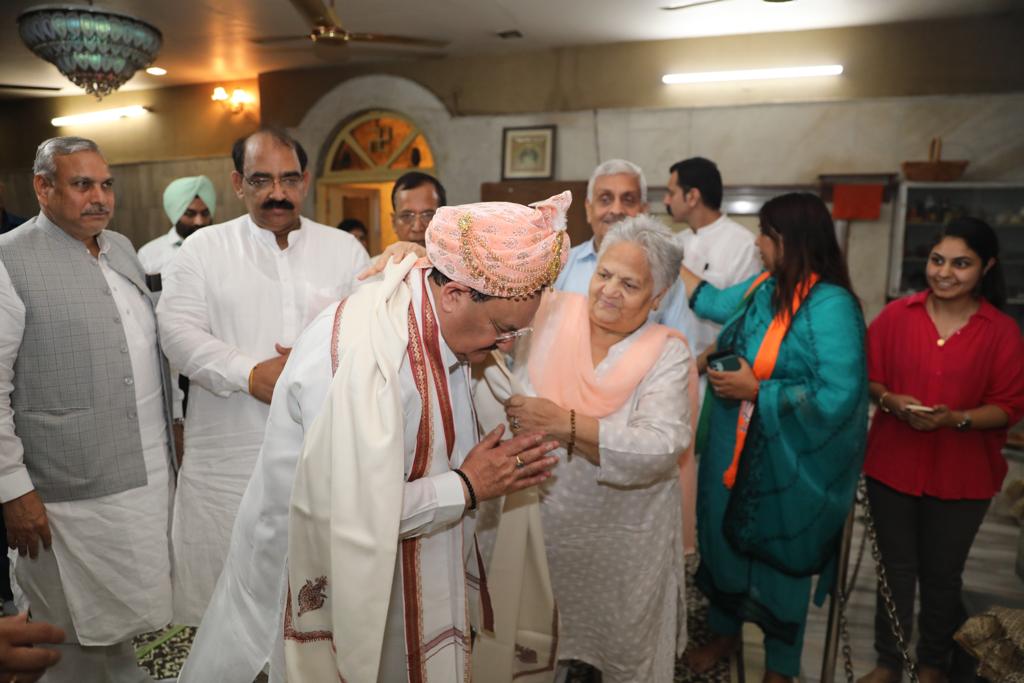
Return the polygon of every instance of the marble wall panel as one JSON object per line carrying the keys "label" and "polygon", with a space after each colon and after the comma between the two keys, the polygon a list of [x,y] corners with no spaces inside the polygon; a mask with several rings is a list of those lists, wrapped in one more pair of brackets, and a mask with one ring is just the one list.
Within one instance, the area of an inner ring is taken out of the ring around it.
{"label": "marble wall panel", "polygon": [[[705,108],[613,109],[514,115],[453,117],[438,98],[418,84],[400,77],[375,75],[356,78],[341,83],[314,106],[295,131],[314,156],[313,169],[339,124],[355,113],[377,107],[392,108],[413,118],[425,131],[435,151],[439,172],[453,204],[478,200],[480,183],[500,181],[501,135],[504,126],[558,125],[556,179],[585,180],[599,160],[620,156],[640,164],[652,186],[664,185],[672,162],[700,153],[717,161],[727,184],[814,184],[821,173],[898,173],[901,161],[925,159],[932,136],[943,136],[945,157],[971,160],[965,180],[1024,180],[1024,142],[1019,122],[1024,120],[1024,94],[908,97],[815,103],[773,104]],[[892,212],[888,205],[879,221],[854,224],[850,231],[849,256],[854,283],[870,319],[884,306]]]}

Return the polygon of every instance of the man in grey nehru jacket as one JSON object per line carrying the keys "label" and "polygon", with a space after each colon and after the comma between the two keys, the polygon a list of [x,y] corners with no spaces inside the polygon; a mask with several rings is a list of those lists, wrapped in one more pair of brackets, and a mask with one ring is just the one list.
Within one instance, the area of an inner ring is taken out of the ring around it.
{"label": "man in grey nehru jacket", "polygon": [[35,156],[33,184],[41,212],[18,229],[0,237],[0,492],[9,546],[18,550],[14,573],[30,604],[33,618],[59,625],[67,635],[66,643],[56,646],[62,659],[47,675],[46,681],[132,682],[150,680],[135,662],[131,637],[166,625],[172,616],[168,524],[170,466],[169,429],[170,400],[168,371],[158,346],[154,295],[145,285],[145,274],[127,237],[106,230],[114,209],[113,177],[95,142],[78,137],[57,137],[41,143]]}

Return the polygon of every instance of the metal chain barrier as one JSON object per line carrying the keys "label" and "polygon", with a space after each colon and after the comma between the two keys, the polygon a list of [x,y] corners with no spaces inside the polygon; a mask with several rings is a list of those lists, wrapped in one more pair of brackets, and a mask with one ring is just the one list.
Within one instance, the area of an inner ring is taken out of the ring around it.
{"label": "metal chain barrier", "polygon": [[854,675],[846,612],[847,601],[853,589],[863,557],[866,542],[870,543],[872,557],[875,563],[878,588],[885,607],[891,630],[895,638],[903,664],[911,683],[917,683],[918,679],[916,665],[912,658],[898,616],[877,540],[877,535],[867,494],[866,478],[862,475],[858,484],[856,503],[862,505],[865,530],[852,578],[845,586],[839,586],[839,622],[845,675],[847,683],[854,683]]}

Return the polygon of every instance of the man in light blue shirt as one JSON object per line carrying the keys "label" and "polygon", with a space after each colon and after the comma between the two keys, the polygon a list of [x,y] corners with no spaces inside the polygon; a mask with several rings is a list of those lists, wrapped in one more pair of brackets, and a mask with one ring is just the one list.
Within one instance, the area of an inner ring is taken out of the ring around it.
{"label": "man in light blue shirt", "polygon": [[601,242],[610,227],[624,218],[636,216],[647,211],[647,183],[641,168],[634,163],[621,159],[612,159],[598,164],[588,182],[585,204],[586,216],[593,233],[592,239],[573,247],[567,263],[556,281],[555,289],[569,291],[587,295],[591,277],[596,267],[597,257]]}
{"label": "man in light blue shirt", "polygon": [[[595,270],[602,239],[612,226],[626,217],[632,217],[647,211],[647,183],[642,170],[638,165],[623,159],[610,159],[598,165],[589,179],[585,204],[587,218],[593,233],[592,239],[573,247],[566,265],[556,281],[555,289],[587,295],[591,278]],[[697,331],[696,318],[690,310],[684,287],[677,281],[666,296],[657,310],[652,311],[651,319],[677,329],[689,338]]]}

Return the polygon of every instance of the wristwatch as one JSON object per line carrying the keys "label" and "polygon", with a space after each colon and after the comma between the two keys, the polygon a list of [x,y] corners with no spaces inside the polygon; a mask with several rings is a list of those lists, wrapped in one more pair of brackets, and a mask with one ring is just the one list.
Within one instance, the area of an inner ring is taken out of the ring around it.
{"label": "wristwatch", "polygon": [[962,432],[967,431],[971,428],[972,422],[971,418],[968,412],[964,411],[963,414],[963,419],[955,425],[955,429]]}

